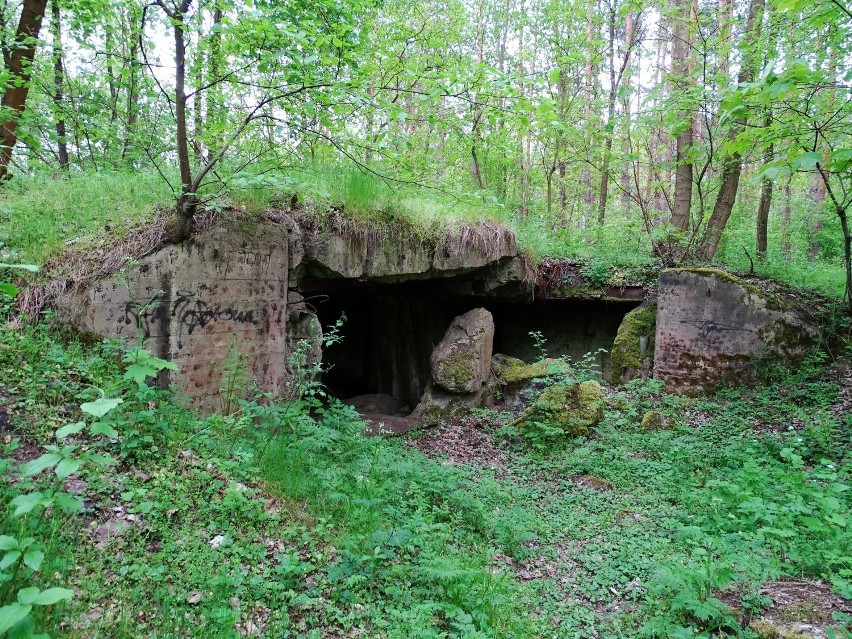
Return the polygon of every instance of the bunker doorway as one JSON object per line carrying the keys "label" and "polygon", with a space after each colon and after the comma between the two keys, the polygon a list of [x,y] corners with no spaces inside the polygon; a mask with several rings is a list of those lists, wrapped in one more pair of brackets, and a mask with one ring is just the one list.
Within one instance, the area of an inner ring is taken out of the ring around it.
{"label": "bunker doorway", "polygon": [[431,353],[444,335],[453,318],[474,308],[483,307],[491,312],[495,323],[494,351],[532,362],[542,356],[531,333],[539,334],[548,357],[568,356],[577,363],[591,352],[591,360],[607,380],[610,372],[610,351],[623,316],[638,305],[639,301],[555,300],[526,302],[442,294],[442,281],[420,281],[390,284],[327,279],[303,282],[302,292],[315,308],[325,334],[342,319],[338,332],[340,340],[323,350],[323,382],[331,394],[342,399],[366,398],[380,402],[365,412],[406,415],[416,407],[429,381]]}

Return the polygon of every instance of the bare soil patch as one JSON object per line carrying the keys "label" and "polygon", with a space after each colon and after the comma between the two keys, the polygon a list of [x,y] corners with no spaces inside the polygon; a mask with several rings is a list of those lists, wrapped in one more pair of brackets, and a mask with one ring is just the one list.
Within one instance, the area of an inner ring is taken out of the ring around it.
{"label": "bare soil patch", "polygon": [[462,465],[466,464],[504,471],[507,466],[505,457],[495,441],[495,426],[490,423],[484,423],[474,418],[466,417],[464,418],[450,418],[443,424],[425,430],[415,438],[408,439],[407,444],[418,449],[429,457],[445,457],[450,463]]}

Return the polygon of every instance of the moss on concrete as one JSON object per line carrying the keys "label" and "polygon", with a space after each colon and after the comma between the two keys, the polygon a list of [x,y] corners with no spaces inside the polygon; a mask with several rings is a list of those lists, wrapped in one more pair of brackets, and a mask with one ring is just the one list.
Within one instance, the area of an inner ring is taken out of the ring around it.
{"label": "moss on concrete", "polygon": [[657,308],[656,303],[645,306],[641,306],[627,313],[619,327],[613,346],[611,356],[612,378],[613,383],[618,384],[628,381],[633,377],[631,371],[639,371],[642,367],[642,360],[640,346],[640,337],[646,335],[649,339],[648,350],[645,357],[653,361]]}
{"label": "moss on concrete", "polygon": [[592,380],[577,384],[561,383],[547,387],[513,424],[522,428],[534,422],[547,424],[560,428],[570,437],[588,435],[591,428],[598,424],[603,416],[603,399],[600,385]]}
{"label": "moss on concrete", "polygon": [[[722,269],[706,267],[682,267],[667,270],[671,272],[682,273],[689,273],[704,277],[712,277],[722,282],[736,285],[742,288],[746,293],[751,294],[763,301],[767,309],[777,311],[785,310],[785,306],[781,298],[777,295],[773,295],[753,284]],[[742,301],[746,302],[749,300],[745,299]]]}
{"label": "moss on concrete", "polygon": [[761,329],[758,334],[760,339],[765,343],[770,350],[783,352],[786,356],[802,357],[816,344],[815,336],[811,334],[801,326],[784,320],[779,320]]}
{"label": "moss on concrete", "polygon": [[558,285],[555,289],[548,297],[552,298],[567,299],[599,299],[605,296],[605,290],[602,288],[583,283],[576,283],[564,281]]}

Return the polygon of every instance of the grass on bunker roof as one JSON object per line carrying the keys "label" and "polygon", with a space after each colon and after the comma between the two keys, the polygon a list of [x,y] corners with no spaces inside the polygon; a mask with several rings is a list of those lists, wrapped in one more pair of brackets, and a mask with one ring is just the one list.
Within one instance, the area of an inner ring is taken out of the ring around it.
{"label": "grass on bunker roof", "polygon": [[[261,176],[243,175],[231,180],[226,194],[209,200],[208,209],[217,215],[261,216],[271,207],[287,208],[296,192],[303,207],[319,218],[341,210],[345,217],[375,227],[396,223],[404,225],[422,238],[433,238],[449,229],[486,223],[503,225],[515,232],[519,249],[537,261],[548,257],[573,259],[586,266],[587,274],[613,283],[643,281],[643,275],[660,268],[638,217],[615,202],[604,226],[592,224],[581,227],[560,215],[548,215],[536,200],[526,215],[519,215],[514,204],[496,197],[467,193],[448,193],[415,185],[395,184],[349,166],[319,163]],[[0,261],[45,265],[45,277],[75,278],[82,274],[106,270],[80,267],[87,262],[108,265],[136,255],[139,236],[148,234],[173,207],[174,195],[161,176],[150,171],[74,172],[65,177],[50,173],[17,176],[0,188]],[[767,259],[755,262],[756,273],[835,297],[842,296],[844,276],[839,258],[808,260],[804,247],[790,255],[780,252],[779,238],[773,235]],[[751,244],[743,215],[735,215],[720,249],[720,264],[739,272],[748,272],[751,266],[741,245]]]}

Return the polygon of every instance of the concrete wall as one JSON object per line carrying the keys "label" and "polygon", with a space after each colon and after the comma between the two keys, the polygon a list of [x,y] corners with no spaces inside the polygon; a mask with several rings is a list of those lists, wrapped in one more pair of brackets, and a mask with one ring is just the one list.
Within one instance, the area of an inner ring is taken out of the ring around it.
{"label": "concrete wall", "polygon": [[287,348],[286,322],[288,274],[288,238],[286,229],[276,224],[255,224],[240,228],[218,227],[197,236],[181,245],[167,247],[131,266],[119,281],[101,281],[82,294],[63,302],[64,313],[80,327],[110,337],[124,338],[132,341],[141,335],[151,353],[178,364],[180,371],[174,379],[178,389],[198,408],[210,410],[221,409],[228,393],[223,393],[223,369],[227,361],[235,361],[237,353],[243,355],[251,381],[266,391],[278,392],[286,381]]}
{"label": "concrete wall", "polygon": [[712,269],[671,269],[660,274],[654,370],[655,378],[664,380],[671,390],[696,393],[712,391],[719,382],[739,384],[760,376],[767,363],[794,364],[812,348],[817,330],[791,308],[786,299],[769,296],[756,287],[726,273]]}

